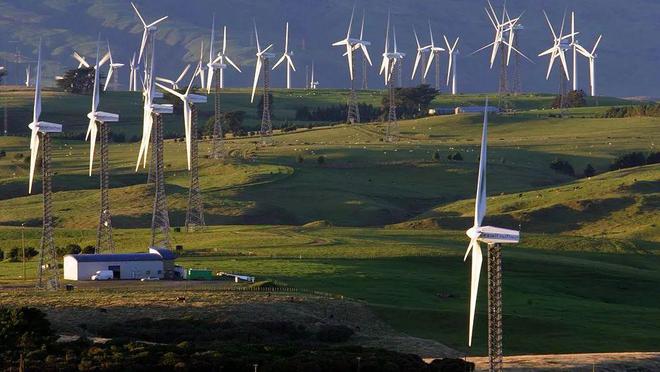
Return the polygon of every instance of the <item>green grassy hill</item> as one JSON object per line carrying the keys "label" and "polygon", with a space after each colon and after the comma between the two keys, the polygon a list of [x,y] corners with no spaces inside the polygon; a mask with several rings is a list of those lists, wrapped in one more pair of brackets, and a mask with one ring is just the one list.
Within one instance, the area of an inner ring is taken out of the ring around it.
{"label": "green grassy hill", "polygon": [[[244,273],[281,281],[296,287],[339,294],[363,302],[395,329],[415,336],[435,339],[471,355],[485,352],[485,286],[480,298],[474,349],[465,349],[469,266],[462,259],[468,241],[463,232],[469,226],[475,187],[482,115],[454,115],[400,122],[401,140],[396,143],[383,143],[383,124],[322,126],[275,134],[273,146],[257,146],[257,138],[226,138],[229,159],[221,163],[201,156],[201,184],[209,229],[199,233],[171,232],[173,243],[185,246],[179,263],[185,266]],[[605,173],[614,157],[631,151],[652,152],[660,134],[660,119],[641,117],[618,119],[597,118],[603,107],[576,108],[567,119],[548,117],[549,96],[518,97],[526,111],[490,117],[488,179],[489,223],[522,228],[522,243],[504,249],[505,353],[558,353],[600,351],[655,350],[659,342],[660,302],[652,295],[660,284],[657,217],[660,171],[658,164]],[[54,206],[57,246],[95,244],[99,193],[96,168],[92,177],[87,176],[88,143],[58,138],[54,142]],[[27,196],[27,137],[0,137],[0,149],[7,152],[0,160],[0,249],[39,245],[41,209],[38,178],[34,195]],[[149,243],[153,191],[146,183],[146,170],[134,171],[138,144],[118,143],[110,145],[113,224],[118,252],[141,252]],[[184,224],[188,181],[183,142],[165,141],[166,187],[172,226]],[[64,96],[50,92],[44,103],[45,120],[66,120],[74,128],[83,128],[88,97]],[[125,121],[116,130],[134,134],[139,127],[139,112],[125,93],[105,95],[103,110],[120,112]],[[281,107],[275,113],[284,117],[300,104],[336,105],[343,101],[340,91],[320,91],[317,96],[302,98],[275,92]],[[590,163],[600,174],[589,179],[578,179],[553,172],[548,164],[558,158],[569,161],[579,174]],[[21,262],[0,262],[0,283],[15,285],[23,282]],[[245,91],[228,92],[227,105],[250,112]],[[478,104],[484,96],[472,95],[454,98],[440,97],[437,105],[447,104],[450,98]],[[11,102],[29,116],[29,93]],[[27,280],[34,279],[37,258],[28,263]],[[179,117],[166,117],[168,128],[182,127]],[[201,142],[200,154],[207,155],[211,145],[208,140]],[[378,102],[380,96],[367,92],[361,99]],[[463,161],[446,159],[459,151]]]}

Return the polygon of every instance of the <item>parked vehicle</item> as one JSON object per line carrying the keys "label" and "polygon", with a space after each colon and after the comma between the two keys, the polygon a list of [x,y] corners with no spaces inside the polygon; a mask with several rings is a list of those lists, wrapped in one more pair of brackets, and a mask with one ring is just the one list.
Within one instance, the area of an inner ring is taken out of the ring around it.
{"label": "parked vehicle", "polygon": [[114,275],[113,271],[109,270],[99,270],[101,271],[97,271],[93,276],[92,274],[91,280],[96,281],[105,280],[109,280],[113,279]]}

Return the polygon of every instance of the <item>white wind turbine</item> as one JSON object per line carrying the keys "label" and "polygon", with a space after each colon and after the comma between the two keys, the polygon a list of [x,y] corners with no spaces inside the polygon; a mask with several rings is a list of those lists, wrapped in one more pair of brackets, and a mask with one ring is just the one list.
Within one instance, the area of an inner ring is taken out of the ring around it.
{"label": "white wind turbine", "polygon": [[109,42],[108,40],[107,45],[108,50],[107,54],[109,57],[109,61],[110,61],[108,73],[105,82],[103,90],[106,91],[114,71],[124,66],[124,64],[120,63],[115,63],[113,60]]}
{"label": "white wind turbine", "polygon": [[[336,42],[331,45],[334,46],[343,46],[346,50],[344,54],[347,58],[348,62],[349,74],[351,81],[354,80],[353,57],[353,47],[363,40],[356,39],[351,37],[352,27],[353,22],[354,18],[355,8],[354,6],[353,8],[348,28],[347,33],[345,38]],[[366,52],[367,57],[369,52]],[[365,48],[362,50],[366,50],[366,46]]]}
{"label": "white wind turbine", "polygon": [[84,56],[82,56],[77,52],[75,50],[71,56],[79,62],[78,69],[85,67],[85,68],[89,68],[91,67]]}
{"label": "white wind turbine", "polygon": [[204,43],[202,39],[201,43],[200,58],[198,64],[197,69],[199,72],[198,76],[199,76],[201,86],[201,90],[207,87],[206,82],[206,68],[207,68],[203,61],[204,51]]}
{"label": "white wind turbine", "polygon": [[430,46],[430,53],[424,73],[424,77],[426,77],[431,66],[434,60],[434,58],[439,58],[439,54],[444,51],[445,51],[445,49],[441,47],[437,47],[435,44],[434,39],[432,28],[430,20],[429,21],[429,31],[431,43]]}
{"label": "white wind turbine", "polygon": [[30,148],[31,156],[30,158],[29,185],[28,191],[31,195],[37,156],[38,158],[39,146],[40,142],[39,133],[46,135],[50,133],[58,133],[62,132],[62,125],[43,121],[40,120],[41,108],[41,41],[39,44],[37,65],[35,73],[36,73],[35,82],[35,93],[33,115],[32,122],[27,126],[31,129]]}
{"label": "white wind turbine", "polygon": [[482,133],[481,146],[475,205],[474,225],[466,233],[470,241],[464,260],[467,260],[468,255],[472,254],[469,317],[469,330],[468,345],[471,346],[478,289],[480,275],[483,258],[483,254],[479,242],[487,243],[490,246],[505,243],[519,243],[519,231],[489,226],[482,226],[483,220],[486,214],[486,206],[487,202],[486,185],[487,145],[487,139],[488,113],[487,109],[488,103],[486,99],[484,114],[484,120]]}
{"label": "white wind turbine", "polygon": [[28,87],[30,86],[30,77],[31,69],[29,65],[26,68],[26,77],[25,86]]}
{"label": "white wind turbine", "polygon": [[192,109],[191,105],[201,103],[206,103],[208,97],[190,93],[192,86],[197,74],[201,73],[198,67],[191,78],[185,93],[180,93],[175,90],[158,83],[155,84],[162,89],[176,96],[182,100],[184,113],[183,115],[184,119],[184,127],[186,144],[187,154],[187,160],[188,170],[191,170],[191,141],[192,135],[191,131],[192,125]]}
{"label": "white wind turbine", "polygon": [[[499,50],[503,44],[508,47],[507,54],[506,65],[508,66],[512,50],[529,60],[529,58],[513,46],[513,42],[514,34],[513,29],[518,21],[519,21],[522,15],[516,18],[510,19],[504,6],[502,15],[500,19],[489,1],[488,2],[489,8],[484,9],[495,31],[495,40],[470,54],[475,54],[492,46],[490,62],[490,68],[492,69]],[[508,39],[505,39],[505,35],[508,35]]]}
{"label": "white wind turbine", "polygon": [[134,3],[130,2],[140,20],[144,28],[141,43],[140,49],[137,62],[139,63],[141,62],[149,35],[149,33],[157,31],[157,24],[158,24],[169,17],[165,16],[149,24],[146,23],[144,19],[141,15]]}
{"label": "white wind turbine", "polygon": [[224,26],[223,31],[223,44],[222,51],[218,53],[216,58],[213,62],[214,65],[220,65],[220,88],[224,88],[224,71],[228,63],[230,65],[240,73],[242,73],[241,69],[233,62],[227,54],[227,28],[228,27]]}
{"label": "white wind turbine", "polygon": [[130,67],[129,84],[129,91],[133,92],[137,91],[137,81],[138,73],[137,71],[138,67],[135,60],[136,58],[135,52],[131,59],[129,67]]}
{"label": "white wind turbine", "polygon": [[389,41],[390,19],[390,15],[388,12],[387,28],[386,32],[385,45],[384,53],[382,54],[383,58],[381,65],[380,74],[384,75],[385,85],[387,85],[392,77],[392,74],[395,70],[399,61],[405,57],[405,53],[399,52],[397,45],[396,31],[394,27],[392,27],[393,50],[391,53],[389,50]]}
{"label": "white wind turbine", "polygon": [[423,55],[430,52],[433,44],[422,46],[420,43],[418,35],[413,25],[413,30],[417,48],[416,58],[415,59],[414,66],[411,77],[411,81],[415,77],[419,64],[422,59]]}
{"label": "white wind turbine", "polygon": [[257,57],[255,69],[251,99],[251,103],[253,103],[259,78],[265,59],[269,59],[274,57],[274,54],[268,52],[269,49],[273,47],[273,44],[269,44],[266,48],[262,50],[260,46],[257,27],[256,22],[254,22],[254,27],[257,50],[256,57]]}
{"label": "white wind turbine", "polygon": [[591,96],[596,96],[596,87],[595,64],[595,60],[597,57],[596,51],[599,44],[602,38],[602,35],[600,35],[597,40],[594,46],[590,52],[580,45],[577,46],[578,52],[584,56],[589,59],[590,81],[590,88]]}
{"label": "white wind turbine", "polygon": [[565,53],[570,47],[569,43],[567,39],[571,38],[578,34],[574,32],[567,35],[563,35],[565,16],[562,20],[561,26],[559,34],[556,33],[547,15],[544,10],[544,15],[553,37],[553,46],[538,55],[539,57],[547,55],[550,55],[550,59],[546,77],[548,81],[556,58],[560,58],[566,80],[570,80],[570,76],[568,70]]}
{"label": "white wind turbine", "polygon": [[449,56],[447,76],[447,85],[449,85],[451,78],[452,91],[452,95],[457,95],[457,62],[459,51],[457,50],[457,46],[459,41],[459,37],[456,38],[453,45],[450,45],[449,41],[445,35],[443,35],[444,40],[446,45]]}
{"label": "white wind turbine", "polygon": [[286,61],[286,71],[287,89],[291,89],[291,70],[296,71],[292,58],[294,52],[289,50],[289,24],[290,23],[286,22],[285,33],[285,47],[284,52],[282,56],[276,63],[271,70],[275,70],[281,63]]}
{"label": "white wind turbine", "polygon": [[167,78],[156,77],[156,80],[165,83],[169,84],[172,89],[177,90],[179,89],[179,84],[183,79],[189,70],[191,66],[189,63],[182,71],[176,80],[166,79]]}
{"label": "white wind turbine", "polygon": [[[357,51],[358,49],[362,51],[364,57],[370,66],[373,66],[367,47],[371,45],[371,42],[365,40],[364,36],[365,16],[365,12],[363,12],[363,16],[361,22],[360,35],[358,39],[351,39],[352,48],[353,52]],[[348,54],[346,51],[342,56],[347,56]]]}
{"label": "white wind turbine", "polygon": [[87,115],[89,122],[85,140],[90,140],[89,171],[89,175],[92,176],[93,161],[94,157],[96,140],[98,131],[98,123],[100,122],[102,126],[109,122],[118,122],[119,118],[118,114],[104,112],[102,111],[97,111],[100,99],[100,93],[99,95],[100,88],[99,77],[100,73],[98,73],[100,67],[99,54],[99,43],[97,43],[97,55],[95,69],[94,82],[92,100],[92,106],[91,110]]}
{"label": "white wind turbine", "polygon": [[[216,56],[214,52],[215,36],[215,14],[213,14],[211,35],[210,39],[209,50],[209,56],[207,66],[206,64],[207,69],[207,73],[206,86],[201,88],[206,88],[208,94],[210,93],[211,87],[213,83],[214,74],[215,70],[212,66]],[[202,72],[204,70],[199,70]]]}
{"label": "white wind turbine", "polygon": [[319,84],[320,83],[316,80],[315,79],[315,64],[313,60],[312,62],[311,73],[311,77],[309,89],[315,90]]}

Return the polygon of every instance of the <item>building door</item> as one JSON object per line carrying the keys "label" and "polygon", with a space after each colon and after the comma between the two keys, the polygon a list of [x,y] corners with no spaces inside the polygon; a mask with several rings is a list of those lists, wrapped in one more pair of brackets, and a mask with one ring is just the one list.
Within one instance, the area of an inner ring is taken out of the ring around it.
{"label": "building door", "polygon": [[117,266],[109,266],[108,269],[109,270],[113,272],[113,279],[121,279],[120,266],[116,265]]}

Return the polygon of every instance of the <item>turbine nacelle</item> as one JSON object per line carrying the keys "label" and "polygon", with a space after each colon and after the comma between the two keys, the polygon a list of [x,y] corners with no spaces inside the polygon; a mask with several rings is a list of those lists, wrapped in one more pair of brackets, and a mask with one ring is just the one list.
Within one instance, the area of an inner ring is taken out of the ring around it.
{"label": "turbine nacelle", "polygon": [[29,129],[34,132],[47,133],[61,133],[63,125],[59,124],[42,121],[38,122],[31,122],[28,126]]}

